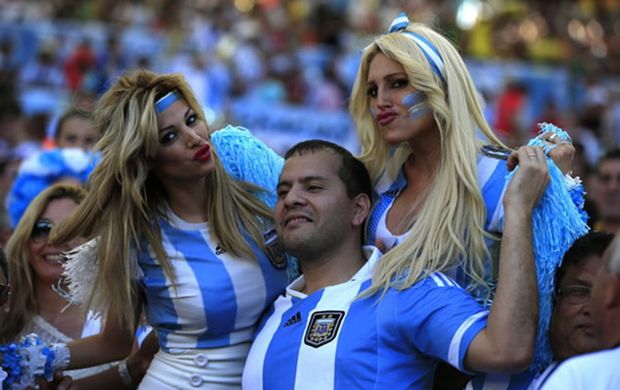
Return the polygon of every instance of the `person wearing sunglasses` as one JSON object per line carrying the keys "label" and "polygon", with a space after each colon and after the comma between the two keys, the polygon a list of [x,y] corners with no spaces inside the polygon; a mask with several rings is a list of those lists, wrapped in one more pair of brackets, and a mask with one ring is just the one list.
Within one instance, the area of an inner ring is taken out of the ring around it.
{"label": "person wearing sunglasses", "polygon": [[48,241],[49,234],[53,227],[66,219],[83,199],[84,191],[77,186],[55,185],[42,192],[27,209],[8,242],[5,250],[11,274],[12,286],[14,292],[9,300],[9,309],[5,319],[0,325],[0,339],[4,342],[14,340],[24,333],[35,331],[45,338],[60,333],[73,338],[79,338],[82,333],[83,325],[90,323],[83,311],[78,307],[69,307],[61,314],[61,310],[68,304],[53,290],[62,272],[63,252],[82,243],[83,239],[77,239],[60,246],[50,245]]}
{"label": "person wearing sunglasses", "polygon": [[[55,290],[63,284],[59,281],[62,273],[64,257],[63,253],[83,243],[85,239],[77,238],[60,245],[50,243],[49,236],[54,227],[65,221],[78,207],[85,195],[84,189],[75,185],[57,183],[51,186],[39,194],[29,205],[6,246],[7,270],[3,265],[0,280],[0,304],[7,300],[6,307],[0,315],[0,343],[14,342],[22,337],[33,333],[37,335],[39,340],[47,344],[67,342],[100,333],[101,327],[101,317],[92,312],[76,305],[71,305]],[[75,380],[76,385],[90,389],[131,388],[135,386],[123,386],[128,380],[115,364],[105,364],[85,369],[65,371]],[[141,376],[136,369],[145,361],[150,361],[150,357],[142,354],[135,354],[120,367],[128,366],[134,377]],[[10,270],[12,294],[8,295],[8,281],[6,276]],[[62,374],[55,379],[62,381]]]}

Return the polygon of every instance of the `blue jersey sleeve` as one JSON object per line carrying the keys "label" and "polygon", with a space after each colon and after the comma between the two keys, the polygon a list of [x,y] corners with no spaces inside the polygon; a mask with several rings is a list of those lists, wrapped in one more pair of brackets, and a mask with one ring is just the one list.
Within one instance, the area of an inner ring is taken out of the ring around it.
{"label": "blue jersey sleeve", "polygon": [[501,233],[504,226],[499,222],[503,220],[504,211],[502,203],[503,195],[507,186],[506,176],[508,172],[505,161],[480,155],[477,165],[478,167],[479,183],[486,210],[485,230],[488,232]]}
{"label": "blue jersey sleeve", "polygon": [[468,347],[478,333],[485,328],[487,323],[488,311],[483,307],[466,291],[457,285],[455,281],[440,273],[436,273],[419,282],[409,289],[398,293],[398,303],[396,307],[397,319],[404,340],[408,340],[412,346],[424,354],[446,361],[458,369],[464,372],[464,360]]}
{"label": "blue jersey sleeve", "polygon": [[234,127],[229,125],[211,134],[211,141],[218,154],[221,162],[228,173],[236,179],[254,184],[266,190],[266,193],[260,195],[261,200],[273,208],[276,200],[275,192],[278,178],[285,160],[261,141],[252,135],[250,131],[242,127]]}

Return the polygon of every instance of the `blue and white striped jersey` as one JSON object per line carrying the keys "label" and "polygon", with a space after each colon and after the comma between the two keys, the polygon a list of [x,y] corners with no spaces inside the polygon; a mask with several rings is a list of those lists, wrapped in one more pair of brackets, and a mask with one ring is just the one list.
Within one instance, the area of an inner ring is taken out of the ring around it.
{"label": "blue and white striped jersey", "polygon": [[391,290],[378,302],[378,295],[363,299],[356,299],[357,295],[369,287],[371,274],[381,254],[375,248],[365,247],[368,262],[347,282],[320,290],[308,296],[300,292],[304,284],[303,275],[288,287],[286,293],[280,296],[262,321],[245,366],[243,377],[243,389],[326,389],[409,388],[431,388],[436,363],[441,359],[462,370],[465,354],[472,340],[486,325],[488,312],[452,280],[441,273],[433,274],[405,290]]}
{"label": "blue and white striped jersey", "polygon": [[[501,233],[503,228],[502,221],[504,213],[502,199],[507,186],[506,177],[508,173],[506,161],[485,156],[479,154],[477,163],[478,171],[478,180],[486,208],[485,230],[494,233]],[[386,249],[390,249],[404,239],[405,234],[398,236],[393,236],[385,226],[385,216],[399,193],[407,184],[404,174],[401,169],[399,174],[393,182],[383,180],[383,185],[377,187],[378,199],[369,219],[367,234],[367,243],[374,243],[377,238],[386,245]],[[487,389],[502,389],[507,390],[526,389],[534,375],[529,371],[512,375],[502,374],[484,374],[476,375],[468,385],[468,389],[478,390]],[[461,270],[457,269],[449,273],[460,285],[466,286],[470,281]]]}
{"label": "blue and white striped jersey", "polygon": [[[137,253],[138,263],[143,276],[140,281],[146,297],[146,311],[149,322],[158,333],[160,346],[166,351],[196,348],[217,348],[251,341],[260,315],[284,289],[289,282],[286,259],[281,257],[267,256],[253,245],[256,260],[235,257],[223,250],[210,231],[207,223],[189,223],[180,219],[169,209],[167,218],[161,220],[160,225],[163,244],[176,276],[176,290],[151,251],[145,246]],[[224,167],[232,177],[258,185],[267,190],[260,198],[272,207],[275,201],[275,187],[284,160],[245,129],[228,126],[211,134],[211,141]]]}
{"label": "blue and white striped jersey", "polygon": [[[506,179],[508,172],[505,161],[480,155],[477,162],[478,172],[478,180],[486,207],[485,231],[501,233],[502,229],[501,221],[504,213],[502,201],[503,194],[507,186]],[[404,238],[404,234],[399,236],[392,235],[385,227],[385,216],[398,195],[407,185],[406,179],[401,168],[396,178],[392,181],[384,175],[375,189],[378,197],[369,218],[367,226],[366,243],[373,246],[378,238],[382,241],[386,249],[390,249]]]}
{"label": "blue and white striped jersey", "polygon": [[465,390],[524,390],[530,387],[535,376],[532,371],[526,371],[512,375],[506,374],[482,374],[474,376],[470,382],[466,385]]}
{"label": "blue and white striped jersey", "polygon": [[149,323],[157,330],[162,350],[221,347],[251,341],[257,321],[261,314],[282,291],[288,281],[286,263],[273,262],[255,246],[254,251],[258,261],[235,257],[223,250],[210,232],[207,223],[189,224],[169,211],[169,222],[160,221],[164,248],[172,264],[176,277],[176,290],[172,285],[151,251],[139,251],[138,262],[143,273],[142,284],[146,299],[146,311]]}

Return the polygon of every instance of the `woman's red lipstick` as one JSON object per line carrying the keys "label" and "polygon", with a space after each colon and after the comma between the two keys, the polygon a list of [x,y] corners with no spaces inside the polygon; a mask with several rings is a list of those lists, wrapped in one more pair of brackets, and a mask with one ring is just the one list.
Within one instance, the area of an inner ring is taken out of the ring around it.
{"label": "woman's red lipstick", "polygon": [[206,161],[210,159],[211,155],[210,146],[209,144],[205,144],[194,154],[193,159],[196,160]]}

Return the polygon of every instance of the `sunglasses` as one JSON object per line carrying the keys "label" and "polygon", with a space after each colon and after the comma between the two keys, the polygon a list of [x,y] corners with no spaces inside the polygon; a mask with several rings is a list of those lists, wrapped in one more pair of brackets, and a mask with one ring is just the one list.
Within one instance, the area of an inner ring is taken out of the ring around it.
{"label": "sunglasses", "polygon": [[54,226],[53,222],[47,219],[40,219],[36,221],[30,236],[32,239],[36,239],[40,240],[47,239],[49,236],[50,232]]}

